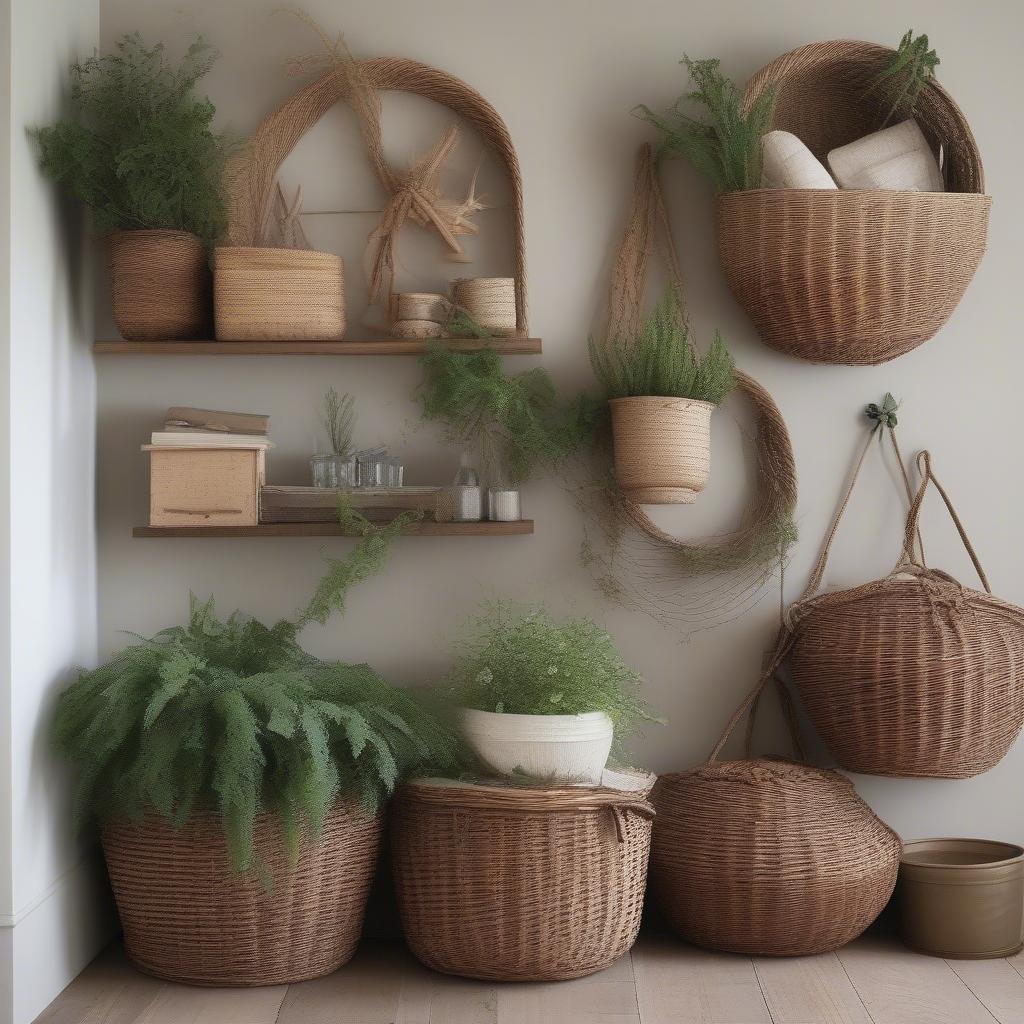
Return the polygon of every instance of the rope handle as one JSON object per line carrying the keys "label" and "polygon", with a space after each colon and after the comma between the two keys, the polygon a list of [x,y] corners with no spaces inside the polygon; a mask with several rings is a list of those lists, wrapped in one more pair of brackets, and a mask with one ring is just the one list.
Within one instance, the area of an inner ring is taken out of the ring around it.
{"label": "rope handle", "polygon": [[605,805],[610,813],[615,830],[617,839],[620,844],[624,844],[627,840],[627,816],[631,813],[651,822],[656,816],[655,808],[645,801],[637,800],[626,800],[621,802],[611,803]]}

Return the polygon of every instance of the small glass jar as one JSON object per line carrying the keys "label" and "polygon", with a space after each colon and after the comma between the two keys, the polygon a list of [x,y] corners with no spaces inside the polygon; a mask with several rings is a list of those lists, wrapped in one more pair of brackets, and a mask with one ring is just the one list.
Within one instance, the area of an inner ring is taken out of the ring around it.
{"label": "small glass jar", "polygon": [[474,485],[455,485],[451,489],[453,508],[452,520],[456,522],[473,522],[483,520],[483,493],[481,487]]}
{"label": "small glass jar", "polygon": [[521,512],[520,491],[513,489],[490,489],[488,493],[488,508],[490,521],[512,522],[521,520]]}
{"label": "small glass jar", "polygon": [[355,484],[355,463],[351,457],[328,454],[315,454],[310,460],[312,483],[315,488],[336,489],[352,488]]}

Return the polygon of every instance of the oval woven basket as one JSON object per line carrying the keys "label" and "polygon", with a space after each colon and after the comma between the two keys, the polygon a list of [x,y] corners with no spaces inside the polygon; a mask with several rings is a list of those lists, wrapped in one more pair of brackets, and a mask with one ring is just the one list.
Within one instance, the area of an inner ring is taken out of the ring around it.
{"label": "oval woven basket", "polygon": [[[817,594],[830,546],[857,474],[834,521],[804,597],[789,609],[789,668],[808,715],[842,768],[875,775],[962,778],[988,771],[1001,760],[1024,726],[1024,610],[992,596],[987,578],[947,495],[934,476],[927,451],[917,458],[922,478],[908,515],[902,557],[889,576],[851,589]],[[927,567],[915,539],[922,502],[930,483],[940,492],[979,575],[985,592],[969,589],[945,572]]]}
{"label": "oval woven basket", "polygon": [[[984,172],[976,144],[964,115],[946,91],[933,80],[921,94],[914,116],[936,154],[942,152],[947,192],[763,189],[723,194],[716,200],[719,260],[731,289],[769,346],[812,362],[857,365],[882,363],[905,353],[932,337],[949,318],[970,282],[985,251],[991,198],[984,194]],[[823,163],[829,151],[880,129],[888,112],[882,91],[868,91],[872,78],[894,51],[872,43],[839,40],[810,44],[779,57],[758,72],[747,85],[745,100],[749,105],[769,84],[777,86],[778,98],[773,127],[795,133]]]}
{"label": "oval woven basket", "polygon": [[653,809],[645,798],[654,777],[648,777],[638,792],[580,788],[548,789],[447,784],[423,779],[401,788],[393,803],[391,842],[395,885],[404,933],[411,950],[425,965],[441,972],[496,981],[563,980],[587,975],[609,966],[633,945],[639,928],[645,888]]}
{"label": "oval woven basket", "polygon": [[211,275],[205,246],[200,238],[187,232],[167,230],[134,230],[115,232],[108,239],[111,268],[113,312],[117,327],[123,338],[132,341],[165,340],[183,340],[209,337],[212,318],[212,296]]}
{"label": "oval woven basket", "polygon": [[317,844],[304,842],[297,868],[289,869],[277,819],[266,813],[256,818],[255,853],[273,881],[269,892],[254,871],[241,876],[230,866],[222,825],[215,815],[198,815],[178,830],[155,816],[138,825],[108,826],[102,835],[104,853],[124,932],[126,952],[143,972],[172,981],[205,986],[247,986],[289,984],[331,973],[352,958],[359,939],[382,832],[382,819],[353,802],[339,803],[328,816]]}

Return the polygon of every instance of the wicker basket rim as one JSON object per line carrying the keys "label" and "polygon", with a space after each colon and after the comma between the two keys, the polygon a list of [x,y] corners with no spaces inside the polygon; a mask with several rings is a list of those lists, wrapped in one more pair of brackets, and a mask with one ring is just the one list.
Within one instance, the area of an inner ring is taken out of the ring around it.
{"label": "wicker basket rim", "polygon": [[722,203],[758,200],[762,202],[771,198],[783,199],[799,197],[803,200],[814,198],[838,206],[858,206],[869,201],[874,204],[894,205],[898,203],[904,203],[911,197],[917,202],[938,205],[957,205],[976,202],[989,207],[992,202],[992,196],[986,192],[923,191],[856,189],[762,188],[722,193],[716,196],[717,203]]}
{"label": "wicker basket rim", "polygon": [[643,787],[635,790],[623,790],[604,787],[506,787],[459,783],[450,785],[440,785],[429,779],[412,780],[404,784],[396,794],[396,799],[413,799],[419,802],[447,808],[470,809],[489,811],[527,813],[577,811],[600,811],[606,808],[646,808],[653,816],[653,809],[645,802],[656,781],[656,776],[650,774],[644,779]]}
{"label": "wicker basket rim", "polygon": [[234,256],[251,258],[276,259],[287,258],[302,262],[319,262],[326,261],[340,263],[344,262],[342,257],[334,253],[310,249],[298,249],[283,247],[273,247],[239,246],[228,245],[215,247],[215,256]]}
{"label": "wicker basket rim", "polygon": [[683,771],[661,775],[658,781],[659,787],[685,784],[695,778],[711,783],[734,784],[774,784],[782,788],[801,788],[811,781],[833,785],[839,782],[843,787],[854,788],[851,781],[832,769],[805,764],[788,758],[762,757],[708,762]]}
{"label": "wicker basket rim", "polygon": [[714,409],[719,407],[714,403],[703,400],[673,396],[631,396],[609,399],[609,405],[623,405],[633,403],[643,403],[647,404],[658,403],[675,407],[680,404],[684,406],[694,405]]}
{"label": "wicker basket rim", "polygon": [[203,242],[194,232],[177,229],[167,228],[141,228],[139,229],[123,229],[110,232],[106,235],[107,239],[139,238],[144,237],[152,238],[163,237],[188,238]]}

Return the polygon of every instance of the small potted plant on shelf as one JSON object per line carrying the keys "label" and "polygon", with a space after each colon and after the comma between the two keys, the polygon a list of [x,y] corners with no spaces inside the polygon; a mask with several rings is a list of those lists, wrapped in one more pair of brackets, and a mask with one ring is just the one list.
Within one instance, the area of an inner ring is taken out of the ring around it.
{"label": "small potted plant on shelf", "polygon": [[543,607],[520,609],[499,601],[476,620],[470,636],[459,644],[457,662],[447,681],[451,697],[459,709],[464,739],[487,768],[505,775],[522,775],[556,781],[599,783],[611,750],[640,719],[654,720],[637,691],[641,678],[623,662],[610,635],[586,617],[557,622]]}
{"label": "small potted plant on shelf", "polygon": [[181,982],[209,985],[284,984],[329,973],[345,963],[356,950],[382,832],[381,804],[401,779],[415,768],[447,768],[457,753],[453,733],[409,694],[392,688],[368,666],[320,661],[298,646],[298,630],[343,606],[346,589],[381,566],[390,540],[410,519],[409,514],[380,530],[349,509],[342,522],[364,534],[348,559],[334,560],[305,611],[271,627],[237,613],[220,622],[211,602],[192,604],[188,621],[126,647],[106,664],[82,675],[60,698],[56,719],[57,746],[75,767],[76,812],[80,820],[97,819],[129,956],[146,972]]}
{"label": "small potted plant on shelf", "polygon": [[109,237],[115,323],[128,340],[189,339],[210,334],[213,292],[206,248],[222,233],[226,223],[220,180],[229,146],[224,135],[212,131],[213,104],[195,94],[195,85],[211,69],[218,53],[198,38],[176,67],[168,63],[161,45],[147,47],[137,33],[120,38],[112,53],[91,58],[71,68],[71,117],[33,132],[40,146],[42,170],[91,210],[95,231]]}
{"label": "small potted plant on shelf", "polygon": [[591,339],[590,352],[593,369],[611,404],[615,475],[623,494],[633,502],[655,504],[691,504],[708,481],[710,470],[710,423],[712,411],[735,385],[734,362],[718,332],[703,358],[695,352],[679,295],[672,289],[648,317],[635,337],[613,337],[603,344]]}

